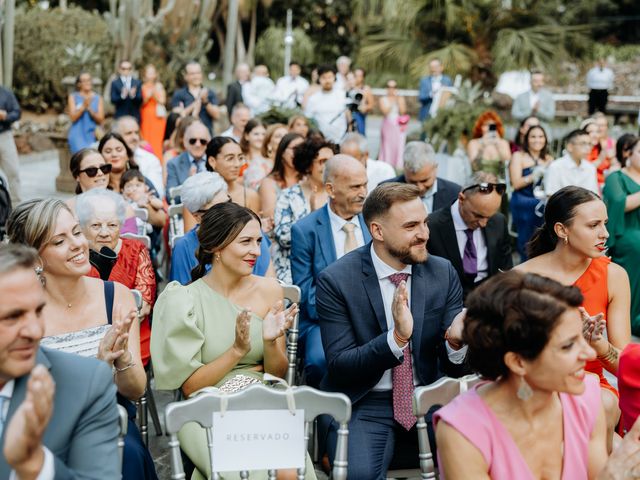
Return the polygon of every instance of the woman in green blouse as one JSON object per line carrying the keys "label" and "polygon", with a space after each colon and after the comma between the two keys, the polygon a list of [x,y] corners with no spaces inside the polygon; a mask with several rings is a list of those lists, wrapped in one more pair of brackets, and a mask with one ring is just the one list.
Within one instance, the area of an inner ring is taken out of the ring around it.
{"label": "woman in green blouse", "polygon": [[[283,310],[283,291],[277,280],[253,275],[253,266],[260,253],[260,243],[262,239],[260,220],[253,211],[233,203],[228,202],[213,206],[203,215],[198,234],[200,246],[197,252],[198,265],[192,272],[192,283],[184,286],[172,281],[157,300],[154,312],[154,326],[151,342],[156,387],[160,389],[181,389],[186,398],[206,387],[216,387],[229,392],[261,380],[265,372],[283,378],[288,366],[286,354],[284,333],[290,326],[298,308],[295,304]],[[179,433],[181,447],[196,467],[193,478],[210,478],[210,473],[207,443],[205,431],[194,422],[185,425]],[[314,478],[313,467],[309,464],[307,478]],[[224,473],[223,479],[237,478],[237,474]]]}
{"label": "woman in green blouse", "polygon": [[626,157],[621,170],[611,173],[606,179],[603,191],[604,200],[607,206],[609,219],[608,226],[610,236],[608,240],[609,252],[613,261],[624,267],[629,276],[631,288],[631,326],[633,335],[640,335],[640,138],[635,137],[632,141],[620,146],[627,149],[627,155],[619,155],[620,159]]}

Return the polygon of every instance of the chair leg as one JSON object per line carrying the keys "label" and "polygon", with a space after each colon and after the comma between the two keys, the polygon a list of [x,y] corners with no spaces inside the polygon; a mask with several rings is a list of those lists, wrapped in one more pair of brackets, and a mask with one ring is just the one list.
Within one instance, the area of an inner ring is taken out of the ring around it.
{"label": "chair leg", "polygon": [[138,411],[138,425],[144,444],[148,449],[148,429],[147,406],[147,390],[137,403]]}
{"label": "chair leg", "polygon": [[162,428],[153,392],[149,385],[147,388],[147,394],[148,408],[154,427],[157,436],[162,436],[163,434]]}

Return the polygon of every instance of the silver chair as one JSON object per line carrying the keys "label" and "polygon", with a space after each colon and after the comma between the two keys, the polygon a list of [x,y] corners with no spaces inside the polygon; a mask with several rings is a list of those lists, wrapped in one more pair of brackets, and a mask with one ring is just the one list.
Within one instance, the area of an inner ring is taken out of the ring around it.
{"label": "silver chair", "polygon": [[120,470],[122,470],[123,459],[124,443],[124,439],[127,434],[128,430],[128,414],[126,409],[122,405],[117,405],[119,416],[119,424],[120,430],[117,443],[118,447],[119,458],[120,464]]}
{"label": "silver chair", "polygon": [[173,250],[178,240],[184,237],[184,235],[177,235],[173,237],[172,237],[170,241],[170,248]]}
{"label": "silver chair", "polygon": [[432,451],[427,432],[427,424],[424,416],[433,405],[446,405],[458,395],[466,391],[481,380],[478,375],[468,375],[458,379],[445,377],[430,385],[416,388],[413,397],[413,412],[417,419],[417,429],[419,445],[420,477],[423,479],[435,479],[440,477],[435,470]]}
{"label": "silver chair", "polygon": [[147,235],[147,226],[149,215],[148,211],[144,208],[138,207],[133,207],[134,215],[136,218],[142,220],[142,224],[138,226],[138,235]]}
{"label": "silver chair", "polygon": [[[298,376],[296,375],[297,365],[297,348],[299,336],[299,316],[296,315],[290,328],[287,333],[287,347],[288,369],[285,378],[286,382],[292,386],[297,384]],[[301,291],[299,287],[295,285],[286,285],[281,283],[285,300],[291,303],[295,303],[299,304],[301,299]]]}
{"label": "silver chair", "polygon": [[[157,407],[150,382],[151,382],[152,372],[151,361],[145,366],[146,378],[147,376],[145,394],[136,402],[138,426],[144,443],[148,448],[148,416],[150,412],[156,434],[160,437],[163,433]],[[141,311],[143,303],[143,298],[141,292],[136,289],[129,289],[134,297],[138,313],[138,317],[140,321],[142,320]]]}
{"label": "silver chair", "polygon": [[124,233],[120,235],[120,238],[123,238],[135,240],[142,242],[149,251],[151,247],[151,241],[150,236],[131,233]]}
{"label": "silver chair", "polygon": [[183,204],[179,203],[180,204],[173,204],[169,205],[168,209],[169,225],[168,237],[170,246],[173,246],[175,242],[175,238],[184,235]]}
{"label": "silver chair", "polygon": [[[172,473],[171,480],[181,480],[185,478],[180,451],[180,446],[177,434],[183,425],[189,422],[195,422],[206,429],[209,446],[209,460],[213,479],[219,479],[219,475],[214,470],[212,464],[212,440],[213,412],[220,411],[222,402],[226,403],[226,411],[288,409],[287,397],[292,394],[297,408],[304,410],[305,430],[305,444],[308,440],[308,432],[310,424],[318,415],[329,414],[339,423],[336,454],[333,469],[333,479],[338,480],[347,479],[347,469],[348,424],[351,414],[351,402],[345,394],[323,392],[307,387],[296,387],[290,391],[268,387],[264,385],[254,384],[243,390],[232,394],[225,394],[221,392],[206,392],[184,401],[170,403],[166,408],[166,429],[170,437],[169,445]],[[298,469],[298,479],[304,479],[305,469]],[[275,480],[277,471],[269,470],[269,478]],[[249,478],[249,472],[241,472],[241,478]]]}
{"label": "silver chair", "polygon": [[175,204],[177,203],[177,199],[180,197],[181,193],[181,186],[175,186],[177,187],[172,187],[170,188],[168,194],[169,192],[168,199],[170,204]]}

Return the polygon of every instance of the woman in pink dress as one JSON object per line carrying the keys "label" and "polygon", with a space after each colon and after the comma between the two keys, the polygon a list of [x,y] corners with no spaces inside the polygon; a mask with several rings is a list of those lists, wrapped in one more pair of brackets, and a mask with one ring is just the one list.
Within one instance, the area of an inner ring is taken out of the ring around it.
{"label": "woman in pink dress", "polygon": [[601,479],[633,478],[640,461],[640,421],[609,458],[607,453],[605,416],[600,397],[598,378],[585,372],[587,361],[595,359],[595,352],[585,337],[602,336],[603,324],[591,318],[583,322],[579,308],[584,300],[579,290],[535,274],[510,271],[491,278],[472,293],[467,300],[468,309],[462,338],[468,346],[467,360],[470,366],[488,380],[456,398],[434,414],[441,478],[454,479]]}
{"label": "woman in pink dress", "polygon": [[387,83],[387,95],[381,98],[379,102],[380,109],[384,116],[381,129],[381,135],[380,148],[378,160],[386,162],[396,169],[401,169],[403,165],[403,153],[405,144],[406,136],[405,132],[409,118],[406,114],[406,106],[405,99],[397,95],[397,84],[395,80],[389,80]]}

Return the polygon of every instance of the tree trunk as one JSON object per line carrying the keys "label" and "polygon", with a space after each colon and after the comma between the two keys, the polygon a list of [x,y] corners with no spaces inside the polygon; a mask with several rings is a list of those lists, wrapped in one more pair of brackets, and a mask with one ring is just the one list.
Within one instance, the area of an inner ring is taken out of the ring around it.
{"label": "tree trunk", "polygon": [[15,21],[15,0],[6,0],[4,7],[4,22],[2,34],[2,43],[3,49],[2,53],[3,71],[3,83],[5,87],[11,89],[13,80],[13,67],[14,45]]}
{"label": "tree trunk", "polygon": [[239,0],[229,0],[227,16],[227,29],[224,60],[223,63],[224,67],[223,72],[223,88],[225,92],[227,87],[232,81],[232,76],[234,64],[234,47],[235,47],[233,39],[236,38],[236,33],[238,29],[238,24],[239,18],[238,14],[239,6]]}
{"label": "tree trunk", "polygon": [[237,51],[236,64],[242,63],[246,62],[246,48],[244,40],[244,34],[242,24],[238,16],[237,40],[236,38],[237,43],[236,48],[237,46]]}
{"label": "tree trunk", "polygon": [[247,54],[247,62],[252,68],[255,64],[255,50],[257,31],[257,18],[258,2],[256,2],[253,8],[251,13],[249,38]]}

